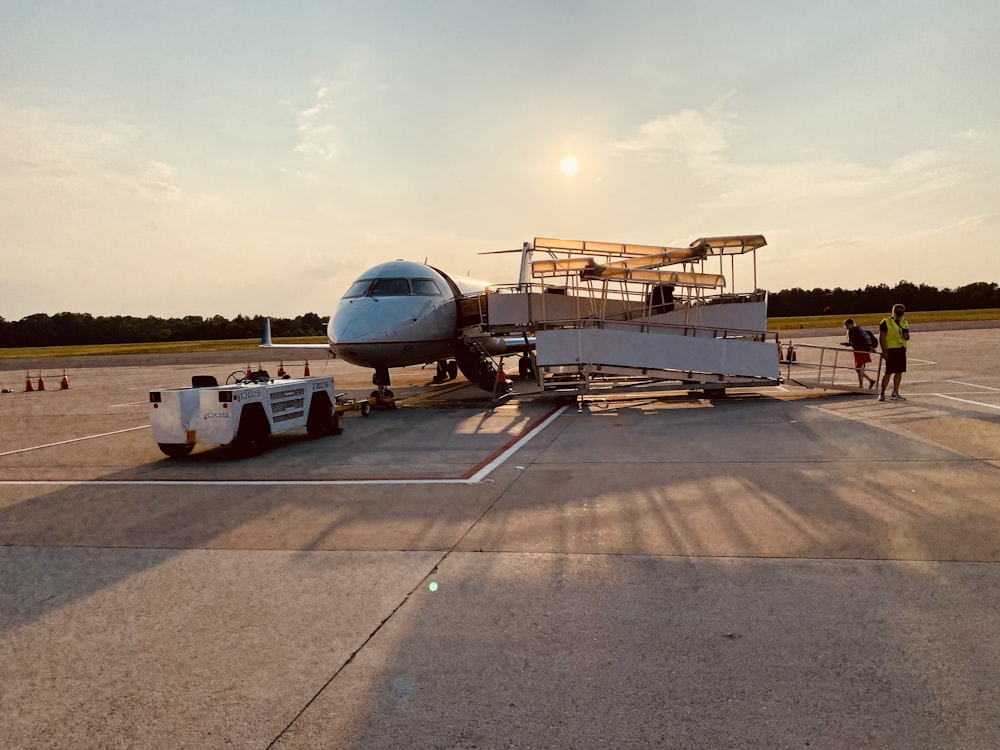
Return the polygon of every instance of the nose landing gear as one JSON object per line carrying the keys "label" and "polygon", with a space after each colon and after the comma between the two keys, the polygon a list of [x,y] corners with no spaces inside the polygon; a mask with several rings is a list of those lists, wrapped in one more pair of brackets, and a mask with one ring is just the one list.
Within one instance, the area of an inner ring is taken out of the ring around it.
{"label": "nose landing gear", "polygon": [[389,372],[387,368],[377,368],[372,378],[373,385],[377,386],[377,389],[371,393],[371,398],[374,399],[374,406],[378,408],[386,408],[395,409],[397,406],[394,394],[389,388],[390,382]]}

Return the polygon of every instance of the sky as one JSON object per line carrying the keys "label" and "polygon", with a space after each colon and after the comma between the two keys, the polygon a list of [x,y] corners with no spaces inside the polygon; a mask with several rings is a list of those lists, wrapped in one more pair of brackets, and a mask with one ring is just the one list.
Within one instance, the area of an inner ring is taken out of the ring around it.
{"label": "sky", "polygon": [[[1000,4],[994,0],[722,1],[466,0],[240,2],[0,0],[0,317],[13,321],[35,313],[79,312],[97,315],[329,315],[350,283],[373,264],[398,258],[427,262],[447,272],[499,282],[517,281],[518,256],[481,253],[519,247],[536,236],[675,246],[706,236],[762,233],[769,243],[757,256],[758,286],[765,289],[859,287],[902,280],[944,288],[1000,279]],[[570,153],[580,162],[573,176],[559,168]]]}

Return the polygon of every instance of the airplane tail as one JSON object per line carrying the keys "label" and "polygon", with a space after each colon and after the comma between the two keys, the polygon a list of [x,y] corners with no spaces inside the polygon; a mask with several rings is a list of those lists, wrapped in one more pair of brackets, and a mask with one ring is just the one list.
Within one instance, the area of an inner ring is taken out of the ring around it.
{"label": "airplane tail", "polygon": [[307,350],[324,350],[334,356],[331,343],[323,344],[274,344],[272,340],[271,325],[270,317],[265,317],[264,331],[261,339],[260,348],[288,349]]}

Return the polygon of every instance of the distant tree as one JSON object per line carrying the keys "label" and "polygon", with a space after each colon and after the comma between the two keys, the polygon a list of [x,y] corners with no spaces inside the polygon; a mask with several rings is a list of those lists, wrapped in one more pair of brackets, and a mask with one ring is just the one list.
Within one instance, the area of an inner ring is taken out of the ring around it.
{"label": "distant tree", "polygon": [[[37,313],[12,322],[0,316],[0,348],[95,344],[133,343],[259,338],[263,333],[265,317],[260,315],[248,316],[240,314],[233,321],[217,314],[209,318],[196,315],[165,319],[152,316],[95,316],[85,313],[60,312],[54,315]],[[869,285],[859,290],[816,288],[807,291],[798,287],[768,294],[768,313],[770,317],[786,317],[823,314],[840,315],[886,312],[898,301],[911,310],[932,310],[1000,308],[1000,286],[995,282],[977,282],[952,289],[942,289],[901,280],[894,288],[885,284]],[[276,337],[323,336],[327,320],[311,312],[292,318],[271,318],[272,335]]]}

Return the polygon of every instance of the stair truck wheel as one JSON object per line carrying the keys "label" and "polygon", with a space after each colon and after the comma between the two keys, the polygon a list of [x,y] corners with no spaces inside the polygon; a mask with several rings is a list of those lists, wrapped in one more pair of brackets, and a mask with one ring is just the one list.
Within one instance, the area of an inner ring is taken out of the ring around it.
{"label": "stair truck wheel", "polygon": [[250,404],[243,411],[238,431],[232,445],[240,456],[247,457],[259,455],[266,447],[270,437],[270,429],[262,407],[258,404]]}
{"label": "stair truck wheel", "polygon": [[339,415],[335,411],[326,393],[315,393],[312,399],[307,420],[307,432],[310,438],[316,438],[339,433]]}
{"label": "stair truck wheel", "polygon": [[194,444],[180,444],[158,443],[159,449],[167,456],[171,458],[178,459],[183,458],[190,454],[194,447]]}

